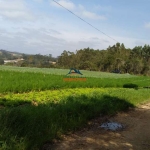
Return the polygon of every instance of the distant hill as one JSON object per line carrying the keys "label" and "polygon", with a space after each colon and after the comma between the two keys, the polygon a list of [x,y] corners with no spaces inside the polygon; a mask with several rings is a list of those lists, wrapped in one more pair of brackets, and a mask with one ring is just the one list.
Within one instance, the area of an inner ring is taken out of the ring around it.
{"label": "distant hill", "polygon": [[10,60],[22,58],[23,57],[23,53],[13,52],[8,51],[6,50],[2,50],[1,48],[0,53],[0,59],[6,60]]}
{"label": "distant hill", "polygon": [[2,64],[9,65],[25,67],[45,67],[47,68],[54,67],[56,66],[57,58],[52,57],[52,55],[51,54],[47,55],[35,54],[36,55],[31,54],[27,54],[16,52],[11,52],[6,50],[2,50],[1,48],[0,53],[0,65]]}

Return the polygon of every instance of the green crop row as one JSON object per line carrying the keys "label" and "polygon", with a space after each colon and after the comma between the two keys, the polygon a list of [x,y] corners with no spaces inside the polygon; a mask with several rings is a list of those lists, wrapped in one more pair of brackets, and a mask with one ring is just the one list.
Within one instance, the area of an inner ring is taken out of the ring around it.
{"label": "green crop row", "polygon": [[54,89],[73,88],[81,88],[83,87],[88,88],[105,87],[103,88],[110,87],[122,87],[126,84],[135,84],[139,87],[149,86],[150,84],[150,78],[148,77],[142,77],[122,78],[102,78],[86,77],[86,81],[81,80],[75,81],[77,80],[67,81],[62,80],[67,77],[66,76],[60,75],[55,75],[42,73],[26,72],[8,71],[4,70],[0,70],[0,93],[13,92],[18,93],[22,92],[37,91],[50,90]]}
{"label": "green crop row", "polygon": [[34,91],[27,93],[20,93],[14,94],[16,93],[1,94],[0,99],[0,105],[6,107],[6,106],[10,107],[17,106],[24,104],[33,104],[34,106],[34,103],[41,104],[45,104],[50,102],[55,103],[59,103],[61,100],[66,98],[70,96],[74,97],[83,95],[91,96],[94,94],[106,94],[112,96],[118,97],[124,99],[128,99],[133,102],[131,103],[137,104],[135,103],[134,102],[136,98],[136,102],[142,101],[144,99],[142,98],[147,99],[150,97],[150,92],[148,95],[149,89],[141,89],[137,90],[133,89],[115,88],[76,88],[74,89],[65,89],[55,90],[39,91],[41,92]]}
{"label": "green crop row", "polygon": [[[61,75],[65,75],[69,73],[70,69],[64,69],[48,68],[39,68],[23,67],[7,66],[0,66],[0,70],[12,71],[21,72],[25,72],[40,73],[48,74]],[[83,75],[87,77],[103,78],[117,78],[115,79],[122,78],[129,78],[138,77],[133,75],[128,74],[124,74],[108,73],[104,72],[92,71],[80,70]]]}

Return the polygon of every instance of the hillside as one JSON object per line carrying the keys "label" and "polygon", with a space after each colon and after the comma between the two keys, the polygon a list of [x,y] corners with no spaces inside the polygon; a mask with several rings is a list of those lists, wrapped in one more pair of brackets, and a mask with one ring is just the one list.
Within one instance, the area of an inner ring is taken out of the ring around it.
{"label": "hillside", "polygon": [[35,54],[36,55],[31,54],[27,54],[16,52],[12,52],[5,50],[0,50],[0,62],[1,66],[2,64],[14,66],[27,67],[43,67],[47,68],[51,67],[56,64],[56,60],[58,59],[54,58],[53,58],[51,54],[47,55]]}
{"label": "hillside", "polygon": [[11,52],[6,50],[2,50],[1,48],[0,53],[0,59],[6,60],[10,60],[17,59],[23,57],[23,54],[21,53],[15,52]]}

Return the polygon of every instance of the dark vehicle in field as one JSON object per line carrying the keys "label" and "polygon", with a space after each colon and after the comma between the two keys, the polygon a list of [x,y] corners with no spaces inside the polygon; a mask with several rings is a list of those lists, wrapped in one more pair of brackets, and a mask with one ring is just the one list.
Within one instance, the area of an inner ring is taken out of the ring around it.
{"label": "dark vehicle in field", "polygon": [[119,73],[120,75],[121,71],[117,69],[114,70],[110,73]]}

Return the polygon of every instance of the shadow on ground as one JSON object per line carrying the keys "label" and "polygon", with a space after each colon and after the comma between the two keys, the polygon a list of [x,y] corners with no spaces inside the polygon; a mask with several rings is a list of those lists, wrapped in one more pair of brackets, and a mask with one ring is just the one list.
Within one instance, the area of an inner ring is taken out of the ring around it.
{"label": "shadow on ground", "polygon": [[[3,108],[0,109],[0,149],[3,150],[7,149],[26,150],[30,149],[31,150],[36,150],[41,148],[46,150],[48,150],[49,144],[44,149],[43,144],[47,141],[51,142],[53,139],[62,137],[60,136],[71,131],[76,131],[83,128],[86,125],[87,121],[99,116],[109,115],[113,115],[120,111],[124,111],[131,107],[135,107],[125,99],[121,99],[117,97],[113,97],[108,95],[100,95],[96,94],[89,97],[85,95],[75,96],[71,96],[61,101],[56,103],[52,102],[45,104],[32,105],[25,102],[19,105],[15,101],[11,106],[11,100],[6,100],[8,99],[3,100]],[[108,132],[106,136],[105,132],[99,129],[96,132],[91,130],[92,131],[83,132],[82,136],[77,134],[73,137],[67,140],[68,144],[64,144],[64,147],[60,149],[73,149],[80,148],[80,144],[84,149],[85,147],[90,148],[93,144],[97,145],[97,149],[101,145],[102,148],[106,146],[106,147],[110,145],[114,146],[115,141],[109,141],[107,138],[108,134],[110,136],[115,133]],[[10,105],[5,107],[5,102]],[[78,143],[75,147],[73,144],[77,142]],[[99,141],[100,137],[104,140]],[[93,135],[95,137],[93,140]]]}
{"label": "shadow on ground", "polygon": [[[64,149],[67,150],[150,150],[150,103],[147,104],[143,105],[138,108],[129,111],[125,113],[120,113],[115,116],[116,117],[104,118],[98,118],[92,121],[91,122],[91,127],[86,129],[67,136],[64,136],[64,139],[61,143],[57,142],[57,144],[46,146],[48,147],[42,150],[51,150],[49,149],[60,150]],[[99,128],[99,127],[101,123],[107,121],[107,120],[112,121],[116,121],[125,125],[125,129],[121,131],[117,131],[113,132],[108,130],[109,131]]]}

